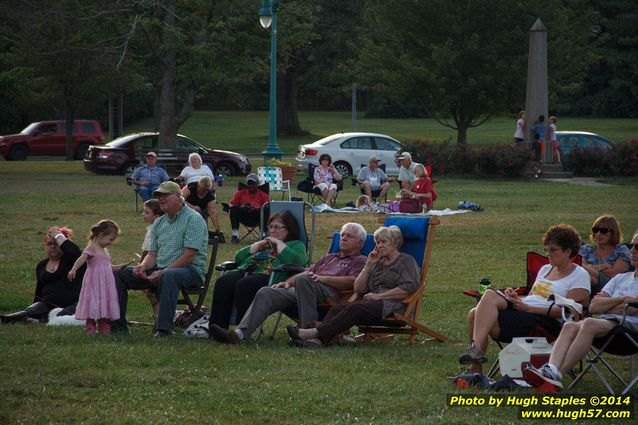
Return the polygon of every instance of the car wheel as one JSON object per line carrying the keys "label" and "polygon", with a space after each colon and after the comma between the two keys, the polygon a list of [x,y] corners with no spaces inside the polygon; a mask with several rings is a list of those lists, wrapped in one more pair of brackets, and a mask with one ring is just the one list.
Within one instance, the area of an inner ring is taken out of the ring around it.
{"label": "car wheel", "polygon": [[86,144],[83,144],[79,145],[75,152],[75,159],[78,160],[83,160],[85,157],[89,147],[90,146]]}
{"label": "car wheel", "polygon": [[348,163],[341,161],[339,161],[334,164],[335,168],[344,178],[349,176],[352,175],[352,169]]}
{"label": "car wheel", "polygon": [[235,175],[236,173],[235,168],[232,164],[223,162],[225,163],[219,163],[215,168],[215,174],[221,174],[225,177],[230,177]]}
{"label": "car wheel", "polygon": [[29,151],[27,147],[23,145],[14,145],[11,149],[9,154],[9,158],[12,160],[20,160],[18,161],[26,160],[29,154]]}
{"label": "car wheel", "polygon": [[133,172],[138,165],[138,164],[134,162],[131,162],[127,164],[122,168],[122,174],[127,177],[130,177],[133,173]]}

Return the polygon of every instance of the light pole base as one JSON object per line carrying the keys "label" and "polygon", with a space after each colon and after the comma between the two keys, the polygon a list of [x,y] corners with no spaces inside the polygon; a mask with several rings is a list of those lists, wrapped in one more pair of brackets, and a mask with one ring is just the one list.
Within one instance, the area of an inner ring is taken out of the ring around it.
{"label": "light pole base", "polygon": [[281,159],[283,155],[283,153],[277,144],[272,145],[268,144],[262,154],[264,158],[264,162],[268,161],[270,159]]}

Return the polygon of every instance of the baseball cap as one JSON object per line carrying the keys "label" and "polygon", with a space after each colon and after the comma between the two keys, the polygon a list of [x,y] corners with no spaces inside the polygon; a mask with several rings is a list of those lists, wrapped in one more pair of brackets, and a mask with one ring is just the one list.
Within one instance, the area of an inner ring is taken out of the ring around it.
{"label": "baseball cap", "polygon": [[252,181],[256,183],[260,182],[259,181],[257,174],[251,173],[246,176],[246,181]]}
{"label": "baseball cap", "polygon": [[369,158],[369,162],[379,162],[379,158],[375,155],[371,155]]}
{"label": "baseball cap", "polygon": [[157,197],[160,194],[181,194],[180,186],[176,183],[171,181],[165,181],[159,185],[158,189],[153,192],[153,196]]}
{"label": "baseball cap", "polygon": [[410,153],[408,152],[403,152],[399,158],[400,159],[406,159],[406,158],[411,160],[412,158]]}
{"label": "baseball cap", "polygon": [[155,152],[151,151],[149,151],[146,155],[146,157],[151,156],[157,158],[158,158],[158,156]]}

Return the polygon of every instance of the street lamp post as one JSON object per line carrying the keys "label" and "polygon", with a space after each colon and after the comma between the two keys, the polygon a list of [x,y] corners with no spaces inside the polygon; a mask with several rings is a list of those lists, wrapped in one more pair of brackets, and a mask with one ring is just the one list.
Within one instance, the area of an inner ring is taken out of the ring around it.
{"label": "street lamp post", "polygon": [[277,105],[276,101],[277,93],[276,85],[277,71],[277,12],[279,0],[263,0],[263,5],[260,11],[260,22],[263,28],[267,28],[271,27],[271,57],[270,78],[269,127],[269,139],[266,148],[262,153],[265,161],[272,158],[280,159],[283,153],[277,144],[276,138],[277,132]]}

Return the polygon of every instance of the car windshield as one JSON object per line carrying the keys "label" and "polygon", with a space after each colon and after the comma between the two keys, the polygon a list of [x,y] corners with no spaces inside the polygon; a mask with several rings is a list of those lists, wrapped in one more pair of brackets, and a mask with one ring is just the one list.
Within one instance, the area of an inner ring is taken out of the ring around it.
{"label": "car windshield", "polygon": [[313,143],[314,144],[320,144],[322,145],[327,144],[337,139],[339,139],[343,137],[343,135],[341,134],[338,134],[334,135],[328,136]]}
{"label": "car windshield", "polygon": [[38,123],[32,123],[30,124],[20,132],[20,134],[27,135],[33,135]]}
{"label": "car windshield", "polygon": [[132,134],[132,135],[123,136],[105,144],[105,146],[106,146],[114,148],[119,148],[124,147],[132,140],[139,137],[140,136],[136,134]]}

